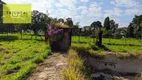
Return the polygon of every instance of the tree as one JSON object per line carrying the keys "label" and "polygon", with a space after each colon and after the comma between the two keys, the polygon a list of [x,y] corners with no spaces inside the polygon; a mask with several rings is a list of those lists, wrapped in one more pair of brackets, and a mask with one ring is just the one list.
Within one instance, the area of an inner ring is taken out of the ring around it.
{"label": "tree", "polygon": [[59,18],[61,19],[58,19],[58,23],[64,24],[62,23],[64,23],[64,19],[63,18]]}
{"label": "tree", "polygon": [[79,23],[81,22],[76,22],[76,24],[72,26],[74,27],[72,28],[77,28],[78,30],[79,27]]}
{"label": "tree", "polygon": [[128,37],[132,37],[133,39],[134,35],[134,28],[132,23],[130,23],[127,29],[127,35]]}
{"label": "tree", "polygon": [[35,35],[38,35],[38,32],[41,31],[45,32],[47,28],[48,25],[46,24],[50,23],[51,19],[51,18],[48,17],[48,15],[38,11],[34,10],[32,14],[32,28],[33,30]]}
{"label": "tree", "polygon": [[102,44],[102,37],[103,31],[101,30],[102,26],[102,25],[100,21],[96,21],[92,23],[91,26],[92,27],[93,27],[95,31],[99,31],[98,32],[96,39],[98,39],[96,41],[96,45],[101,46]]}
{"label": "tree", "polygon": [[104,23],[104,27],[107,29],[105,30],[110,30],[110,21],[109,17],[106,17]]}
{"label": "tree", "polygon": [[112,33],[116,33],[115,32],[118,27],[118,25],[117,22],[116,24],[114,20],[110,20],[110,28],[112,31]]}
{"label": "tree", "polygon": [[136,14],[132,21],[132,23],[138,25],[136,26],[140,26],[142,22],[142,15],[137,16]]}
{"label": "tree", "polygon": [[135,16],[132,21],[129,25],[128,27],[127,34],[129,37],[140,37],[138,38],[142,37],[142,15],[137,16],[139,15],[135,15]]}
{"label": "tree", "polygon": [[[124,36],[126,33],[126,29],[127,31],[128,27],[121,27],[123,28],[118,28],[114,34],[114,37],[117,39],[123,38],[121,37]],[[123,32],[123,36],[122,34]]]}
{"label": "tree", "polygon": [[65,23],[68,25],[69,25],[70,28],[72,28],[74,24],[73,23],[72,18],[67,18]]}
{"label": "tree", "polygon": [[80,27],[79,22],[75,22],[77,23],[73,25],[72,30],[72,35],[79,35],[79,30],[78,32],[79,28],[79,25]]}

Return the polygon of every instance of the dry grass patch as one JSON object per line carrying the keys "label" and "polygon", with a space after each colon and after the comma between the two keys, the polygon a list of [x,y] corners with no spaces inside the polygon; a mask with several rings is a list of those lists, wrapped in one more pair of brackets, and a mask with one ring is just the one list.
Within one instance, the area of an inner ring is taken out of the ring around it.
{"label": "dry grass patch", "polygon": [[85,77],[85,72],[84,74],[85,69],[84,64],[84,60],[79,57],[77,53],[77,52],[72,49],[70,49],[69,52],[69,60],[67,69],[63,70],[62,73],[62,80],[86,80]]}

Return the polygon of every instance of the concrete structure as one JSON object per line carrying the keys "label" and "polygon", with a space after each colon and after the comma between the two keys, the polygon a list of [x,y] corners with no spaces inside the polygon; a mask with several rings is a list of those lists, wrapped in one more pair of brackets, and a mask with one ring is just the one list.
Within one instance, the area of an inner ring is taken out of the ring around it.
{"label": "concrete structure", "polygon": [[52,52],[53,51],[68,51],[69,47],[70,49],[71,44],[69,43],[71,43],[71,39],[70,30],[69,28],[62,28],[64,29],[63,33],[64,32],[62,35],[62,39],[57,41],[52,41],[52,39],[50,39],[50,44]]}

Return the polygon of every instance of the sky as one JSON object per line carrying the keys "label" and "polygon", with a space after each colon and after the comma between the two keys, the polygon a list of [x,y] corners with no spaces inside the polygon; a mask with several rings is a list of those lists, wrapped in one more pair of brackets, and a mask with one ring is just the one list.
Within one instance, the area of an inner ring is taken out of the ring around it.
{"label": "sky", "polygon": [[80,22],[80,25],[81,27],[90,25],[92,22],[97,21],[101,21],[103,25],[104,20],[107,16],[111,17],[109,18],[115,20],[115,22],[119,24],[119,27],[127,27],[132,20],[135,15],[139,15],[142,14],[142,0],[2,0],[8,4],[31,4],[32,6],[32,10],[37,10],[46,13],[48,12],[51,17],[58,18],[62,18],[66,19],[66,18],[70,17],[73,19],[74,23]]}

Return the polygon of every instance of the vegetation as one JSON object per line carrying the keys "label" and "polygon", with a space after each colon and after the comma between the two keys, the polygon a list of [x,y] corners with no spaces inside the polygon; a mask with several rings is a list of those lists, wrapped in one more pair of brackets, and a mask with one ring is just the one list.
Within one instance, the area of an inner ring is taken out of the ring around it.
{"label": "vegetation", "polygon": [[104,47],[101,48],[94,45],[94,42],[95,38],[86,37],[82,37],[74,36],[72,40],[72,47],[75,49],[77,49],[85,53],[86,52],[92,55],[99,56],[103,57],[103,56],[107,55],[108,52],[112,52],[110,53],[117,55],[119,57],[129,57],[129,56],[131,57],[133,55],[137,55],[142,54],[142,49],[141,51],[142,46],[142,42],[141,40],[137,40],[132,38],[128,38],[127,37],[126,42],[125,44],[125,39],[111,39],[111,42],[109,42],[109,39],[105,38],[103,38],[103,42],[102,40]]}
{"label": "vegetation", "polygon": [[83,58],[82,60],[78,55],[78,53],[72,49],[70,49],[69,52],[69,58],[68,67],[64,70],[62,72],[62,80],[86,80],[85,74],[85,70]]}
{"label": "vegetation", "polygon": [[[49,45],[44,42],[43,42],[36,40],[21,40],[19,39],[20,35],[16,34],[10,34],[8,35],[12,37],[9,39],[4,40],[0,39],[1,40],[0,47],[0,80],[21,80],[27,77],[29,73],[31,73],[34,68],[35,68],[37,63],[43,62],[43,61],[48,55],[51,52],[50,49]],[[17,37],[18,39],[15,40],[14,38],[12,39],[13,36]],[[5,36],[1,34],[0,34],[0,36]],[[10,41],[7,41],[8,40]]]}
{"label": "vegetation", "polygon": [[142,20],[142,15],[137,16],[136,14],[132,21],[129,25],[127,31],[127,35],[128,37],[137,38],[141,38],[142,36],[142,22],[141,24]]}
{"label": "vegetation", "polygon": [[104,27],[107,29],[105,30],[110,30],[110,21],[109,17],[106,17],[106,18],[104,22]]}

